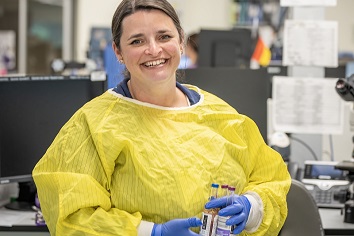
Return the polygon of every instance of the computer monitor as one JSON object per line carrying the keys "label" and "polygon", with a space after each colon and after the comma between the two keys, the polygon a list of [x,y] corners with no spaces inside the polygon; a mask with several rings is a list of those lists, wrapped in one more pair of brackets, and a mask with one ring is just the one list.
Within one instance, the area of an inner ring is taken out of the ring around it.
{"label": "computer monitor", "polygon": [[267,99],[269,98],[270,80],[266,68],[264,68],[255,70],[247,69],[230,68],[203,68],[187,69],[181,72],[182,79],[179,82],[195,85],[202,89],[212,93],[216,95],[228,103],[240,113],[246,115],[255,121],[265,142],[267,142]]}
{"label": "computer monitor", "polygon": [[202,29],[199,34],[198,45],[199,43],[198,62],[197,61],[198,67],[225,67],[248,68],[250,67],[250,60],[253,52],[254,46],[254,41],[252,38],[251,30],[246,28],[235,28],[237,29],[225,30],[210,30]]}
{"label": "computer monitor", "polygon": [[15,182],[19,183],[20,191],[18,201],[7,206],[12,209],[21,208],[25,209],[29,207],[28,204],[34,202],[35,188],[32,178],[32,171],[35,165],[44,154],[60,129],[73,114],[78,109],[87,102],[105,91],[107,87],[106,81],[91,81],[90,76],[23,76],[19,77],[0,77],[0,180],[0,184],[5,184]]}
{"label": "computer monitor", "polygon": [[347,68],[346,65],[338,65],[338,66],[334,68],[326,67],[324,68],[325,72],[324,71],[326,79],[327,78],[344,78],[348,77],[346,71]]}

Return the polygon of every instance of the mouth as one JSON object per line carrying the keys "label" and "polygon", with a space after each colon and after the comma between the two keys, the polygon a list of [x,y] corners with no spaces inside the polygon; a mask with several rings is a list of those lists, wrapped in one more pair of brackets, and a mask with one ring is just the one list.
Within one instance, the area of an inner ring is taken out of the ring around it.
{"label": "mouth", "polygon": [[154,67],[165,64],[167,61],[166,59],[158,59],[160,60],[150,61],[142,64],[146,67],[150,67],[148,68]]}

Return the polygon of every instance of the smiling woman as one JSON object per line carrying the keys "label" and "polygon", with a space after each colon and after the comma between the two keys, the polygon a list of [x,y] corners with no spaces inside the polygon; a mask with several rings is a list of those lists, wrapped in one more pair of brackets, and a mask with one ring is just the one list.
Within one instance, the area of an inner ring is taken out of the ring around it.
{"label": "smiling woman", "polygon": [[158,10],[151,10],[147,11],[138,11],[124,18],[121,37],[118,45],[113,42],[113,46],[118,59],[125,64],[127,69],[130,73],[130,80],[129,86],[130,92],[134,91],[134,98],[141,101],[163,106],[186,106],[186,99],[182,92],[175,87],[176,79],[176,71],[180,61],[181,55],[181,51],[183,51],[183,43],[173,22],[165,13]]}
{"label": "smiling woman", "polygon": [[248,117],[240,114],[223,100],[193,85],[181,84],[176,81],[176,72],[183,52],[184,34],[175,11],[167,0],[122,0],[112,19],[113,47],[118,60],[124,63],[129,74],[121,83],[79,109],[63,127],[33,171],[34,178],[45,219],[52,235],[84,235],[196,236],[202,223],[200,218],[208,197],[210,183],[227,183],[236,187],[237,195],[231,205],[222,210],[224,215],[231,218],[226,224],[235,225],[233,234],[277,235],[287,216],[286,195],[290,186],[290,176],[280,155],[265,143],[255,123]]}

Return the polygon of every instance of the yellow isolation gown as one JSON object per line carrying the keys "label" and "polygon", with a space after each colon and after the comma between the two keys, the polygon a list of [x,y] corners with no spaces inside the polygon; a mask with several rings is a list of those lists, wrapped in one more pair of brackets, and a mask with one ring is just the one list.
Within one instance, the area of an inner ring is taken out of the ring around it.
{"label": "yellow isolation gown", "polygon": [[[169,108],[152,105],[124,97],[110,90],[89,102],[79,109],[63,127],[45,154],[33,169],[33,177],[37,188],[42,210],[51,235],[67,236],[80,235],[120,235],[124,236],[137,235],[137,228],[142,220],[158,223],[162,223],[177,218],[199,217],[207,200],[211,183],[227,183],[235,186],[237,194],[253,191],[262,199],[264,210],[262,222],[256,232],[250,235],[277,235],[287,216],[286,196],[291,182],[286,166],[279,154],[266,145],[255,123],[247,117],[236,112],[234,108],[215,96],[190,85],[184,85],[201,93],[201,100],[193,106],[181,108]],[[249,235],[244,231],[241,235]]]}

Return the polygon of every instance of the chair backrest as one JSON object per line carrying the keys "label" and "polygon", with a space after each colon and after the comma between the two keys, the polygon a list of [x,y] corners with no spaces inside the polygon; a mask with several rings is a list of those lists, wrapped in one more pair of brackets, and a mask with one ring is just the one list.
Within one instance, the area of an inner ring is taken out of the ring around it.
{"label": "chair backrest", "polygon": [[322,226],[321,218],[315,201],[310,193],[306,188],[303,183],[297,180],[292,179],[292,183],[287,197],[288,211],[288,215],[284,225],[279,235],[282,236],[324,236],[324,230]]}
{"label": "chair backrest", "polygon": [[286,162],[289,173],[292,179],[299,180],[301,181],[301,168],[300,170],[298,162],[288,161],[290,162]]}

